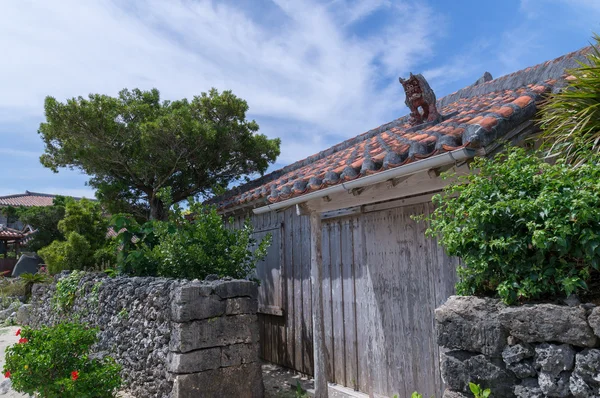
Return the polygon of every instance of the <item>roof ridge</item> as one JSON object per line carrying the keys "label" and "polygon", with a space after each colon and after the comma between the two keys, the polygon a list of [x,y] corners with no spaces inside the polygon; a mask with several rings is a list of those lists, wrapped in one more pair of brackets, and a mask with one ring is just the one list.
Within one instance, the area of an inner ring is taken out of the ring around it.
{"label": "roof ridge", "polygon": [[8,195],[0,196],[0,199],[7,199],[19,197],[33,196],[54,197],[58,196],[59,195],[52,194],[48,194],[31,192],[26,190],[25,193],[13,194]]}
{"label": "roof ridge", "polygon": [[578,66],[578,61],[585,61],[587,55],[593,46],[587,46],[578,50],[565,54],[561,56],[499,77],[495,79],[476,85],[471,85],[463,88],[453,93],[447,95],[437,101],[439,107],[443,107],[460,99],[487,94],[508,89],[512,89],[534,83],[542,82],[548,79],[556,78],[558,73]]}

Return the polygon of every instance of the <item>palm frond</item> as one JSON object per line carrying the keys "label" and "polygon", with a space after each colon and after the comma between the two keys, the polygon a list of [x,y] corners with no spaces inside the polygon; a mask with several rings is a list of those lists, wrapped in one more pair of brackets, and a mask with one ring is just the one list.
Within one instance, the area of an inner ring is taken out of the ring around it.
{"label": "palm frond", "polygon": [[587,58],[588,63],[579,62],[580,66],[567,72],[575,78],[568,81],[566,87],[558,93],[550,94],[542,106],[540,121],[542,130],[539,136],[542,140],[542,148],[546,149],[549,156],[553,155],[562,157],[569,162],[575,164],[580,163],[593,153],[600,153],[600,36],[596,34],[594,38],[595,44],[592,44],[592,50]]}

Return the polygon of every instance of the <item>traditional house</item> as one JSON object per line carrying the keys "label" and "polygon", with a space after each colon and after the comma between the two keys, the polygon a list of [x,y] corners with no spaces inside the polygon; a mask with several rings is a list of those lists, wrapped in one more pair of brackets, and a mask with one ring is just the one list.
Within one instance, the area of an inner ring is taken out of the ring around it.
{"label": "traditional house", "polygon": [[223,215],[234,217],[234,226],[240,226],[245,218],[251,217],[258,238],[272,233],[273,242],[268,255],[257,271],[261,281],[259,303],[262,358],[303,373],[315,375],[316,387],[321,394],[330,382],[372,395],[408,397],[415,389],[426,396],[442,396],[443,386],[439,370],[439,354],[434,332],[434,310],[454,292],[458,260],[447,256],[435,240],[426,238],[424,232],[427,226],[412,219],[414,215],[428,214],[434,209],[430,198],[448,183],[439,177],[444,169],[469,174],[469,160],[476,156],[489,156],[505,141],[517,143],[535,130],[534,117],[544,94],[560,88],[568,77],[564,70],[578,66],[577,61],[584,61],[589,48],[495,79],[488,74],[472,85],[438,100],[423,77],[417,75],[401,81],[407,94],[406,102],[411,113],[242,186],[214,200]]}

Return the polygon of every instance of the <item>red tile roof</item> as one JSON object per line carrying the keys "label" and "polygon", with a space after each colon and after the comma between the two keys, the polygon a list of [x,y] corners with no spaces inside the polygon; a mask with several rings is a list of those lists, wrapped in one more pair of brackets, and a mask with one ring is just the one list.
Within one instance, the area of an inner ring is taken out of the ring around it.
{"label": "red tile roof", "polygon": [[[17,194],[2,196],[0,196],[0,207],[7,206],[11,206],[15,207],[22,206],[26,207],[43,206],[49,206],[53,205],[53,201],[59,195],[51,194],[38,193],[26,191],[22,194]],[[80,200],[82,198],[72,197],[76,200]],[[95,199],[89,199],[93,201]]]}
{"label": "red tile roof", "polygon": [[388,123],[243,185],[209,201],[218,205],[220,209],[249,205],[260,205],[282,201],[337,184],[389,169],[463,147],[478,148],[484,147],[501,138],[512,129],[533,117],[544,94],[561,87],[566,77],[565,70],[579,66],[577,61],[584,61],[591,48],[587,47],[550,61],[480,84],[464,88],[437,101],[437,107],[446,119],[435,125],[411,127],[406,116]]}
{"label": "red tile roof", "polygon": [[4,241],[8,241],[19,240],[24,238],[33,233],[29,227],[26,231],[21,231],[14,229],[6,227],[0,224],[0,240]]}
{"label": "red tile roof", "polygon": [[51,206],[56,195],[48,194],[37,193],[27,191],[23,194],[16,194],[4,196],[0,196],[0,206],[23,206],[27,207],[40,206]]}

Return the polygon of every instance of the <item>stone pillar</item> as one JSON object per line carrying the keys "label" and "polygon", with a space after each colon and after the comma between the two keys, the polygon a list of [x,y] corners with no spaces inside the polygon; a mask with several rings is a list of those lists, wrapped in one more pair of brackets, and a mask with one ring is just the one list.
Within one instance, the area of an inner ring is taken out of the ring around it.
{"label": "stone pillar", "polygon": [[264,396],[261,366],[259,359],[259,329],[257,315],[257,286],[254,282],[234,280],[235,281],[194,282],[183,285],[174,290],[171,301],[171,312],[172,328],[167,365],[169,376],[173,381],[172,398],[221,397],[259,398]]}

